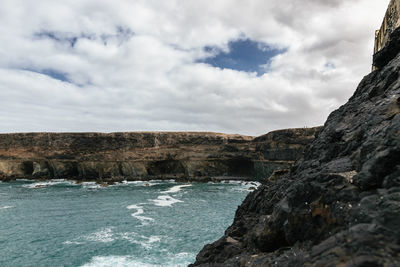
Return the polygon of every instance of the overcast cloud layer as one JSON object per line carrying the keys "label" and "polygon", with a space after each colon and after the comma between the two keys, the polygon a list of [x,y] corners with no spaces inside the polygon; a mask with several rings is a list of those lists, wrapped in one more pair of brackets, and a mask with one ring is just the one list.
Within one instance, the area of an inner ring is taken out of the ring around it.
{"label": "overcast cloud layer", "polygon": [[[330,112],[346,102],[363,76],[370,72],[374,32],[379,27],[389,0],[279,0],[58,0],[0,0],[0,132],[58,131],[210,131],[259,135],[274,129],[322,125]],[[270,59],[265,59],[265,75],[214,67],[200,62],[217,52],[204,49],[213,46],[228,53],[228,43],[240,39],[248,39],[266,44],[284,52]]]}

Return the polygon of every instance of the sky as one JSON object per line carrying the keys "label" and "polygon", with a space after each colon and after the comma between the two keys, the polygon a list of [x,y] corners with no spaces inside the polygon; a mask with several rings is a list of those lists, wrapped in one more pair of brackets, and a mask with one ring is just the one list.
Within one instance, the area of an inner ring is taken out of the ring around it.
{"label": "sky", "polygon": [[84,132],[155,131],[199,131],[234,133],[257,136],[278,129],[323,125],[329,113],[348,101],[362,77],[370,73],[375,29],[380,27],[389,0],[245,0],[34,0],[0,0],[0,132]]}

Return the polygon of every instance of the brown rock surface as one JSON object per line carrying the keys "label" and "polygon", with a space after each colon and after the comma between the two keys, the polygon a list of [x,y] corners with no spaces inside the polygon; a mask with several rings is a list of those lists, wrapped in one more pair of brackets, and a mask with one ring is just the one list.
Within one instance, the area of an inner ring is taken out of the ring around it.
{"label": "brown rock surface", "polygon": [[115,181],[125,179],[176,179],[205,180],[209,178],[220,179],[240,178],[245,179],[266,179],[274,170],[287,168],[301,156],[306,145],[314,139],[320,128],[310,128],[308,129],[292,129],[277,131],[256,138],[248,136],[213,133],[171,132],[157,132],[101,133],[32,133],[0,134],[0,180],[23,178],[47,179],[58,178],[84,180],[111,180]]}

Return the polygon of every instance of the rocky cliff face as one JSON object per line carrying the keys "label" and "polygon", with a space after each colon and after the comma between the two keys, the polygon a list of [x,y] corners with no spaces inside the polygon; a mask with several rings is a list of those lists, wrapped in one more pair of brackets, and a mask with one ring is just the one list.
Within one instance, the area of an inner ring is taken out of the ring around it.
{"label": "rocky cliff face", "polygon": [[247,136],[210,133],[115,133],[110,134],[92,133],[46,133],[4,134],[0,135],[0,180],[6,180],[20,178],[50,179],[55,178],[86,180],[111,181],[141,179],[178,179],[203,180],[208,178],[223,179],[239,177],[243,179],[262,179],[269,176],[274,170],[289,168],[302,154],[306,145],[314,139],[320,128],[292,129],[273,132],[257,138]]}
{"label": "rocky cliff face", "polygon": [[400,65],[400,29],[392,35],[390,43],[374,57],[375,65],[380,68],[364,78],[349,102],[331,114],[317,139],[307,149],[303,157],[289,173],[269,181],[247,197],[236,213],[234,223],[226,231],[224,236],[213,244],[205,246],[198,256],[195,266],[363,266],[400,266],[400,81],[399,77]]}

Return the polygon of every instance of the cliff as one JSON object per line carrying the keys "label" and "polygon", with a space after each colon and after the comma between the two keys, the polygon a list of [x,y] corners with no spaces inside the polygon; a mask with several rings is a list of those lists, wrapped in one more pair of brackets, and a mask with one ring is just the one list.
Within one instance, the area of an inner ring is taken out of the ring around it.
{"label": "cliff", "polygon": [[364,78],[349,101],[329,116],[320,134],[306,150],[302,159],[298,161],[289,173],[276,177],[249,195],[241,206],[237,210],[233,224],[226,230],[225,235],[213,244],[205,246],[198,256],[194,266],[366,266],[400,266],[400,81],[399,77],[400,63],[400,29],[396,29],[386,46],[374,56],[374,65],[380,68]]}
{"label": "cliff", "polygon": [[275,169],[288,169],[302,154],[306,145],[314,139],[320,128],[310,128],[308,129],[291,129],[272,132],[266,135],[256,138],[247,136],[212,133],[147,132],[117,133],[106,134],[100,133],[42,133],[0,134],[0,180],[7,180],[20,178],[35,179],[49,179],[58,178],[84,180],[111,181],[145,179],[178,179],[195,180],[240,178],[253,180],[267,178]]}
{"label": "cliff", "polygon": [[386,46],[386,45],[389,40],[390,35],[393,33],[396,28],[400,26],[400,1],[398,0],[390,0],[389,5],[388,7],[381,26],[379,30],[376,31],[375,36],[374,54],[381,50],[382,48]]}

